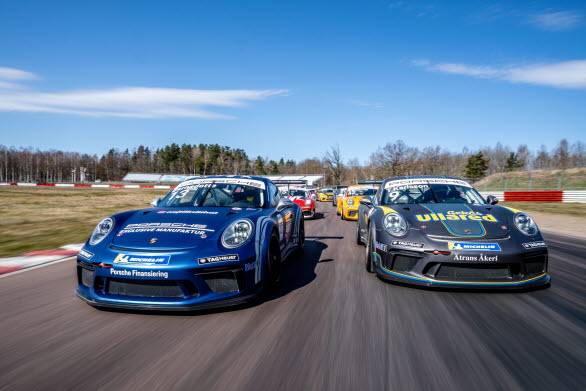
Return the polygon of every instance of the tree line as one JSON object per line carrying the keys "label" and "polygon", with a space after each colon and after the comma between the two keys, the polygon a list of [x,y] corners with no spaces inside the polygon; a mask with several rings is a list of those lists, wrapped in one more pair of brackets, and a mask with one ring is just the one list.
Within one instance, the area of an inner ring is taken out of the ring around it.
{"label": "tree line", "polygon": [[102,156],[52,150],[48,151],[0,146],[0,182],[36,182],[41,183],[97,181],[120,181],[128,172],[165,173],[189,175],[219,175],[223,174],[262,175],[293,174],[325,174],[325,183],[332,185],[353,182],[360,179],[375,179],[407,175],[442,175],[462,177],[475,180],[490,174],[511,171],[539,169],[565,169],[586,166],[586,150],[583,142],[570,143],[564,139],[551,149],[542,146],[538,151],[532,151],[524,144],[514,149],[504,146],[499,142],[495,146],[472,150],[465,148],[460,152],[449,151],[439,146],[420,148],[408,145],[401,140],[386,143],[373,152],[366,162],[344,155],[338,145],[330,147],[322,156],[303,160],[299,162],[284,157],[277,161],[262,157],[250,158],[244,150],[216,144],[172,144],[153,150],[143,145],[131,150],[111,149]]}

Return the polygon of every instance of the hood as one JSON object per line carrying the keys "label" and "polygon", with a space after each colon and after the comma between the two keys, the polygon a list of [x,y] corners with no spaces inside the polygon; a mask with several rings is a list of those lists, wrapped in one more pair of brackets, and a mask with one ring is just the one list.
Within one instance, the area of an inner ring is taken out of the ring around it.
{"label": "hood", "polygon": [[150,251],[176,250],[187,249],[196,247],[201,243],[217,237],[222,233],[225,227],[237,219],[254,217],[262,209],[250,208],[210,207],[212,208],[159,208],[145,209],[136,211],[120,226],[111,243],[113,246],[131,249]]}
{"label": "hood", "polygon": [[[411,225],[422,230],[426,234],[431,236],[471,238],[494,239],[507,237],[510,232],[510,223],[507,209],[490,205],[462,204],[437,204],[422,204],[408,205],[409,213],[402,213],[408,218]],[[407,212],[404,206],[402,212]]]}

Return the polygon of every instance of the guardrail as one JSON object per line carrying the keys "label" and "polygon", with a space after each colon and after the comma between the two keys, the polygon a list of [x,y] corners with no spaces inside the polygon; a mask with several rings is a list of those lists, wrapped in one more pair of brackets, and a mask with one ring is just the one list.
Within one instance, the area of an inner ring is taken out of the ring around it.
{"label": "guardrail", "polygon": [[484,192],[480,192],[483,197],[490,195],[494,195],[501,201],[510,202],[508,201],[527,202],[563,202],[586,203],[586,191],[516,191]]}
{"label": "guardrail", "polygon": [[107,188],[114,189],[118,188],[131,189],[172,189],[177,186],[163,185],[121,185],[99,184],[84,184],[62,183],[0,183],[0,186],[10,186],[33,187],[54,187],[77,188]]}

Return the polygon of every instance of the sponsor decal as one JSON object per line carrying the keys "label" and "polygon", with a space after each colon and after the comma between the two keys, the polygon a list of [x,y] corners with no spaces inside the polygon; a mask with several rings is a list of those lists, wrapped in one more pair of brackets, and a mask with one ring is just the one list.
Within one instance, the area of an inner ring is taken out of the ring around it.
{"label": "sponsor decal", "polygon": [[416,242],[406,241],[395,240],[391,242],[392,246],[402,246],[406,247],[423,248],[425,244]]}
{"label": "sponsor decal", "polygon": [[230,261],[238,261],[239,259],[238,255],[236,254],[231,254],[229,255],[221,255],[208,257],[200,258],[198,259],[198,263],[201,265],[212,263]]}
{"label": "sponsor decal", "polygon": [[497,243],[480,243],[458,242],[448,242],[448,246],[450,250],[469,251],[501,251],[500,245]]}
{"label": "sponsor decal", "polygon": [[525,249],[529,249],[538,248],[547,247],[547,244],[543,241],[538,241],[536,242],[522,243],[522,245]]}
{"label": "sponsor decal", "polygon": [[183,210],[177,211],[170,211],[162,210],[164,211],[159,211],[156,213],[161,214],[199,214],[212,215],[216,215],[220,213],[216,211],[181,211]]}
{"label": "sponsor decal", "polygon": [[84,258],[88,260],[91,260],[94,255],[93,253],[89,251],[82,248],[79,252],[78,255],[79,255]]}
{"label": "sponsor decal", "polygon": [[375,241],[375,247],[378,249],[386,252],[388,248],[386,244]]}
{"label": "sponsor decal", "polygon": [[171,257],[170,255],[148,256],[127,254],[118,254],[112,263],[129,264],[156,265],[168,265],[169,261]]}
{"label": "sponsor decal", "polygon": [[247,271],[254,270],[256,266],[256,264],[254,263],[248,263],[244,265],[244,270]]}
{"label": "sponsor decal", "polygon": [[498,255],[490,256],[484,255],[486,254],[474,255],[469,255],[455,254],[454,259],[456,261],[464,261],[485,262],[497,262],[498,260]]}
{"label": "sponsor decal", "polygon": [[199,179],[194,179],[185,181],[179,185],[176,189],[182,189],[187,187],[191,188],[206,187],[211,185],[212,183],[217,184],[229,184],[242,185],[254,187],[262,189],[266,188],[265,182],[252,179],[236,178],[201,178]]}
{"label": "sponsor decal", "polygon": [[148,241],[152,244],[156,243],[158,240],[157,238],[153,238]]}
{"label": "sponsor decal", "polygon": [[233,207],[232,210],[238,210],[238,211],[243,209],[240,207]]}
{"label": "sponsor decal", "polygon": [[138,233],[160,233],[164,232],[171,233],[181,233],[199,235],[203,235],[206,231],[215,232],[212,230],[206,228],[206,225],[196,224],[172,223],[140,223],[136,224],[127,224],[116,236],[121,236],[125,234]]}
{"label": "sponsor decal", "polygon": [[207,236],[205,233],[201,235],[200,238],[204,239],[208,237]]}
{"label": "sponsor decal", "polygon": [[478,221],[499,222],[493,215],[489,214],[484,214],[477,212],[469,211],[449,211],[445,213],[432,213],[415,215],[415,218],[419,221],[423,222],[432,221],[462,220],[467,221]]}
{"label": "sponsor decal", "polygon": [[132,269],[131,270],[125,269],[121,269],[109,268],[110,275],[118,276],[135,277],[154,277],[168,279],[169,275],[168,272],[160,271],[148,271]]}
{"label": "sponsor decal", "polygon": [[467,182],[460,180],[455,179],[439,178],[427,178],[423,180],[421,179],[408,179],[388,181],[385,185],[385,189],[390,189],[403,186],[413,186],[407,188],[415,188],[419,186],[426,186],[429,184],[449,184],[463,186],[471,187]]}

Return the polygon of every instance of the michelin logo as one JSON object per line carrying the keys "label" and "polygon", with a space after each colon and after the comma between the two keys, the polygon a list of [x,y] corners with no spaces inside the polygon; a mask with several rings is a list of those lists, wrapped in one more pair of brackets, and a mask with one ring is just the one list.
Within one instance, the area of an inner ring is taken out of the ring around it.
{"label": "michelin logo", "polygon": [[127,254],[118,254],[112,263],[131,264],[154,265],[168,265],[171,257],[170,255],[152,256],[131,255]]}
{"label": "michelin logo", "polygon": [[477,243],[455,242],[448,242],[448,246],[450,250],[467,251],[501,251],[500,245],[497,243]]}

